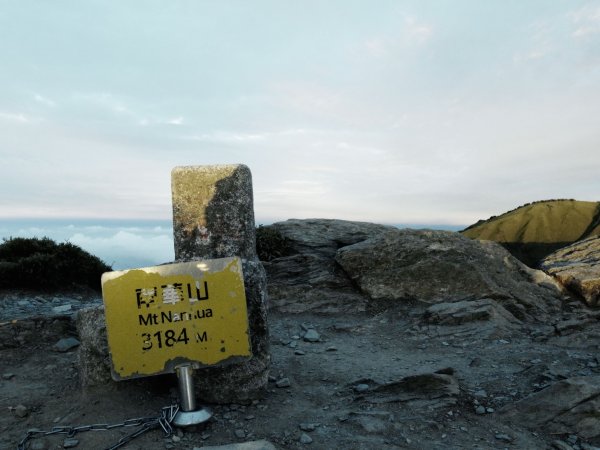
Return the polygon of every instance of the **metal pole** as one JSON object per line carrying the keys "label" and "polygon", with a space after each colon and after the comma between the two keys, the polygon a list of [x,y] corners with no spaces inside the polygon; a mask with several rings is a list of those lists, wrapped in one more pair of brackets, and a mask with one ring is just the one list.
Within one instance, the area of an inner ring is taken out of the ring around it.
{"label": "metal pole", "polygon": [[179,427],[183,427],[200,424],[209,420],[212,416],[212,412],[209,408],[203,407],[197,409],[193,379],[193,374],[194,368],[192,364],[185,364],[175,368],[177,374],[178,380],[180,399],[180,408],[173,420],[173,424]]}
{"label": "metal pole", "polygon": [[176,368],[178,380],[181,404],[181,411],[187,412],[196,410],[196,403],[193,380],[192,373],[193,375],[193,367],[190,365],[184,365]]}

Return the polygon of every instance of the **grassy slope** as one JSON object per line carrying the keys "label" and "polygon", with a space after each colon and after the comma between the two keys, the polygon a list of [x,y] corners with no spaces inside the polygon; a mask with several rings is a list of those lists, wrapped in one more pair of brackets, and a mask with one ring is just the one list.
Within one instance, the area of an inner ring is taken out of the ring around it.
{"label": "grassy slope", "polygon": [[560,248],[586,237],[594,235],[600,235],[600,202],[590,202],[570,200],[549,200],[526,205],[501,215],[473,225],[462,231],[465,236],[475,239],[482,239],[495,241],[500,243],[504,246],[517,258],[531,267],[537,267],[543,258]]}
{"label": "grassy slope", "polygon": [[600,203],[570,200],[557,200],[534,203],[524,206],[464,230],[463,234],[471,238],[491,240],[504,243],[549,243],[572,242],[590,235],[600,234],[600,225],[598,218],[600,211]]}

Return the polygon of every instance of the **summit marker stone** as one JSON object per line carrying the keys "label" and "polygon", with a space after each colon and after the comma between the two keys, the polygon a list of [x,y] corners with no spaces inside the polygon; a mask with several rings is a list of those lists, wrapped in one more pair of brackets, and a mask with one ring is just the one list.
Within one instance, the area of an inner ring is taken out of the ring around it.
{"label": "summit marker stone", "polygon": [[223,367],[208,367],[195,371],[195,386],[197,394],[202,400],[219,403],[237,402],[254,398],[267,386],[270,361],[268,342],[266,276],[264,269],[256,254],[256,239],[251,172],[246,165],[212,165],[208,166],[186,166],[174,168],[172,172],[173,221],[174,233],[175,257],[177,262],[238,256],[242,259],[242,265],[248,310],[252,356],[249,360]]}
{"label": "summit marker stone", "polygon": [[[251,173],[248,167],[241,165],[201,166],[176,167],[172,172],[173,218],[176,263],[239,257],[241,261],[241,269],[246,304],[251,357],[225,365],[211,365],[194,371],[196,396],[201,400],[216,403],[238,403],[259,397],[267,384],[270,361],[267,320],[267,292],[266,273],[256,253],[256,241]],[[106,316],[104,306],[79,310],[77,318],[77,326],[80,338],[79,357],[81,383],[84,387],[111,383],[111,359],[107,343]],[[154,314],[132,317],[146,326],[154,325]],[[235,327],[234,322],[227,323],[227,314],[222,314],[223,327]],[[142,344],[149,349],[151,342],[146,339]],[[185,355],[175,355],[168,364]],[[187,355],[188,360],[196,361],[194,355]],[[209,339],[205,331],[200,340]],[[181,340],[187,342],[184,335]],[[162,341],[155,344],[160,347]]]}

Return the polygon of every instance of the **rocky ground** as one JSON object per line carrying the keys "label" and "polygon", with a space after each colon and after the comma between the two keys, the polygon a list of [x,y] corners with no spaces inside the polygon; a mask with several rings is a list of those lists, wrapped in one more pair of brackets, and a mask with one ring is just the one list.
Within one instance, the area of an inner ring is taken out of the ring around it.
{"label": "rocky ground", "polygon": [[[476,327],[429,325],[423,319],[426,305],[406,305],[379,313],[359,313],[333,317],[314,314],[289,315],[275,312],[271,315],[272,381],[263,399],[247,405],[210,405],[216,415],[207,425],[180,431],[165,440],[161,431],[152,431],[132,441],[125,449],[187,449],[264,439],[281,449],[316,448],[386,449],[403,448],[428,449],[473,448],[588,449],[600,440],[587,440],[558,423],[541,423],[528,428],[510,421],[510,406],[558,381],[574,377],[600,377],[600,365],[597,357],[600,343],[597,315],[590,314],[577,303],[570,303],[560,317],[566,336],[559,335],[555,326],[538,326],[522,332],[481,337]],[[175,402],[175,378],[167,376],[140,382],[125,382],[106,388],[82,391],[78,383],[76,348],[60,352],[55,344],[75,333],[65,315],[55,317],[54,322],[66,324],[40,340],[31,335],[18,347],[1,349],[0,420],[0,448],[13,449],[30,428],[49,430],[55,426],[121,422],[130,418],[156,415],[160,408]],[[116,442],[131,429],[116,429],[112,431],[77,433],[78,448],[99,449]],[[68,438],[64,435],[41,439],[29,448],[62,448]],[[589,319],[595,329],[584,330]],[[36,322],[25,319],[22,326]]]}
{"label": "rocky ground", "polygon": [[[405,292],[393,301],[393,293],[374,300],[383,274],[378,268],[373,276],[352,277],[352,257],[365,249],[352,246],[366,238],[355,230],[342,239],[330,240],[337,249],[316,252],[328,242],[295,250],[266,264],[272,296],[269,318],[272,362],[270,381],[263,398],[244,404],[210,405],[215,416],[204,425],[178,430],[169,439],[159,430],[150,431],[129,442],[124,449],[191,449],[261,441],[257,444],[225,448],[330,449],[527,449],[589,450],[600,447],[600,313],[565,293],[559,294],[546,285],[539,288],[501,280],[502,265],[489,264],[497,275],[483,274],[468,283],[480,283],[480,297],[469,291],[457,297],[457,287],[437,302],[436,285],[450,285],[434,272],[419,295],[396,275],[393,282]],[[15,449],[30,428],[49,430],[56,426],[121,423],[126,419],[156,416],[161,408],[176,402],[176,377],[164,376],[81,390],[78,375],[76,332],[72,318],[79,307],[100,302],[100,297],[81,292],[44,295],[28,292],[5,291],[0,293],[0,449]],[[29,449],[75,448],[104,449],[136,429],[123,426],[106,431],[79,432],[75,436],[53,435],[27,443]],[[470,245],[451,237],[418,235],[436,255],[445,251],[445,261],[452,266],[452,254],[461,254],[465,261],[480,258],[474,253],[464,253]],[[533,276],[499,250],[499,260],[517,276]],[[410,262],[413,277],[426,270],[428,256],[422,254]],[[414,235],[401,237],[415,252]],[[385,267],[384,255],[372,266]],[[495,255],[496,249],[485,248],[485,255]],[[382,256],[381,240],[373,245]],[[304,265],[293,264],[289,259],[306,261]],[[492,293],[482,284],[493,283]],[[546,304],[535,307],[535,299]]]}

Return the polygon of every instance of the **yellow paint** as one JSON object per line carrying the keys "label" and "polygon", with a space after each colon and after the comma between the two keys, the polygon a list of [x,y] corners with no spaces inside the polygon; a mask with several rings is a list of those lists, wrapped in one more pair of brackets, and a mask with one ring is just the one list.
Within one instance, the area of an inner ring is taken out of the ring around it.
{"label": "yellow paint", "polygon": [[230,358],[251,356],[246,302],[241,263],[239,257],[173,264],[125,271],[105,273],[102,277],[102,287],[106,316],[108,343],[113,365],[113,377],[117,380],[173,372],[175,365],[190,362],[198,366],[216,365]]}

